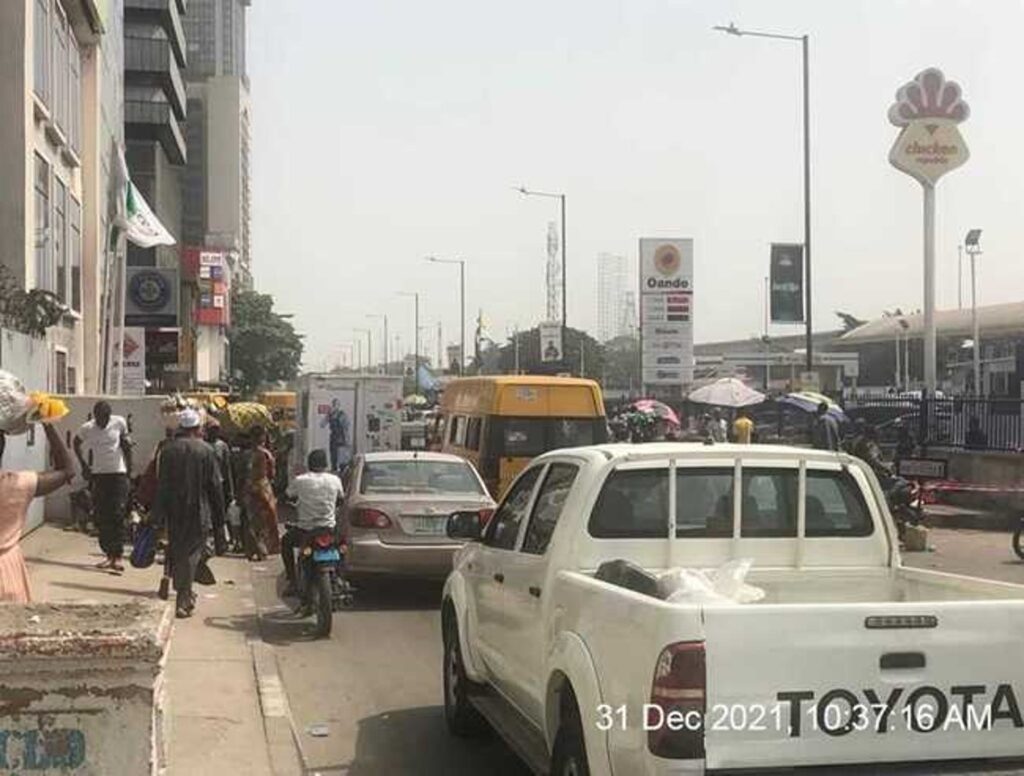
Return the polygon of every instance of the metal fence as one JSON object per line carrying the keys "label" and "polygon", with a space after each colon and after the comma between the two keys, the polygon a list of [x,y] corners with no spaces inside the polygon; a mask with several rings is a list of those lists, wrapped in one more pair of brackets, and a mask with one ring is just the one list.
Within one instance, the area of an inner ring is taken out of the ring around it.
{"label": "metal fence", "polygon": [[843,406],[851,421],[861,417],[878,429],[881,440],[894,442],[898,434],[898,418],[907,426],[920,445],[1000,451],[1024,451],[1024,401],[1016,399],[964,398],[881,397],[849,399]]}

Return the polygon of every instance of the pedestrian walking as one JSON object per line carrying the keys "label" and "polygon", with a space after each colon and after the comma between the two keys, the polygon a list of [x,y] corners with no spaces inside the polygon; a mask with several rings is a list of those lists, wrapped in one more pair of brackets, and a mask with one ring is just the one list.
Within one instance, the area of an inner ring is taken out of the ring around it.
{"label": "pedestrian walking", "polygon": [[215,520],[223,521],[224,498],[218,461],[212,447],[203,440],[200,415],[195,410],[187,409],[179,414],[179,432],[175,439],[164,446],[158,462],[157,515],[165,523],[168,537],[168,552],[176,595],[176,617],[189,618],[194,611],[196,599],[192,588],[198,566],[203,561],[207,535]]}
{"label": "pedestrian walking", "polygon": [[248,486],[247,507],[250,529],[255,539],[256,546],[255,559],[260,560],[265,559],[267,555],[278,554],[280,547],[277,518],[277,505],[272,486],[275,475],[275,458],[266,445],[267,434],[264,428],[257,428],[252,435],[252,444],[251,467]]}
{"label": "pedestrian walking", "polygon": [[823,401],[818,404],[812,430],[812,446],[816,449],[835,451],[840,449],[841,441],[838,421],[828,413],[829,405]]}
{"label": "pedestrian walking", "polygon": [[[31,599],[28,573],[19,543],[24,530],[28,509],[33,499],[50,494],[71,481],[75,475],[75,469],[70,455],[60,435],[51,424],[45,422],[43,426],[56,469],[39,473],[32,471],[11,471],[0,468],[0,602],[13,603],[29,603]],[[7,435],[0,431],[0,466],[2,466]]]}
{"label": "pedestrian walking", "polygon": [[214,513],[212,526],[215,555],[222,556],[227,552],[227,540],[225,532],[225,519],[228,508],[235,499],[235,495],[231,464],[231,452],[227,442],[221,437],[221,427],[219,422],[212,418],[207,421],[206,438],[213,450],[216,457],[222,482],[223,496],[223,509],[219,512],[220,518]]}
{"label": "pedestrian walking", "polygon": [[751,444],[753,439],[754,426],[754,422],[750,419],[748,411],[744,408],[740,408],[733,423],[733,437],[735,442],[739,444]]}
{"label": "pedestrian walking", "polygon": [[84,477],[91,487],[100,547],[106,558],[96,566],[123,572],[124,530],[130,487],[130,474],[132,470],[132,444],[125,418],[112,414],[110,403],[101,400],[94,405],[91,419],[82,425],[74,437],[73,446]]}

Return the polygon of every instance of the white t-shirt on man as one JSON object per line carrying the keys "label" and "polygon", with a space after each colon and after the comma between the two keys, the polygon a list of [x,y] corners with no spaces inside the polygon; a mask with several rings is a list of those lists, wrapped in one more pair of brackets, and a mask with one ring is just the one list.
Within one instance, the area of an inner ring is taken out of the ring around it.
{"label": "white t-shirt on man", "polygon": [[338,499],[343,496],[343,488],[340,480],[335,474],[328,472],[308,472],[297,476],[287,489],[288,495],[297,499],[297,526],[305,530],[333,527],[336,525],[336,506]]}
{"label": "white t-shirt on man", "polygon": [[85,460],[89,460],[88,453],[92,453],[91,471],[95,474],[122,474],[127,472],[124,456],[121,447],[121,438],[129,433],[126,421],[122,416],[111,415],[105,427],[99,427],[93,418],[82,425],[77,434],[85,453]]}

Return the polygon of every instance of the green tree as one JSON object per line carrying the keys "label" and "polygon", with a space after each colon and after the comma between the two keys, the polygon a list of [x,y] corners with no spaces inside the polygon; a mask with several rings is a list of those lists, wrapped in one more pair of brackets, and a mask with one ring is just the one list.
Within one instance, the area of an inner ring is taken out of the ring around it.
{"label": "green tree", "polygon": [[516,361],[516,337],[518,337],[519,355],[519,372],[526,374],[555,374],[563,372],[570,372],[575,375],[601,379],[605,368],[605,348],[585,331],[567,327],[563,347],[566,362],[546,363],[541,360],[539,327],[527,330],[521,331],[500,348],[499,368],[502,373],[514,373]]}
{"label": "green tree", "polygon": [[640,391],[638,374],[640,354],[638,338],[629,336],[622,336],[611,339],[604,344],[605,356],[605,369],[603,387],[607,389],[630,390]]}
{"label": "green tree", "polygon": [[303,349],[302,336],[296,333],[289,319],[273,311],[274,301],[272,296],[251,291],[238,291],[232,297],[232,323],[229,334],[230,342],[231,367],[234,375],[233,387],[245,394],[253,393],[262,386],[278,381],[292,380],[298,375]]}

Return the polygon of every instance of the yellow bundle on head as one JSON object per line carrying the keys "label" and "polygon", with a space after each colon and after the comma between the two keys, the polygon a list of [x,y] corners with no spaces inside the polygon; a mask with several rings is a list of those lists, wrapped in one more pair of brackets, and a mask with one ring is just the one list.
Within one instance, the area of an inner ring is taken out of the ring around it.
{"label": "yellow bundle on head", "polygon": [[43,392],[33,392],[28,395],[34,406],[27,417],[30,422],[54,423],[69,414],[69,409],[63,400]]}

